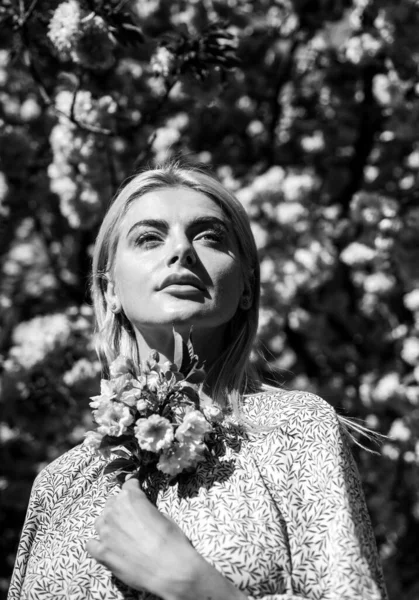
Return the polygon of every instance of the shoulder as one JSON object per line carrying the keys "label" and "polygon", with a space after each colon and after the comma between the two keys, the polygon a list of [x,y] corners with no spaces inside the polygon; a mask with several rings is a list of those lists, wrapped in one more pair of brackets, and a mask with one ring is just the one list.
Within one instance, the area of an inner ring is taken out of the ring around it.
{"label": "shoulder", "polygon": [[[328,402],[315,394],[299,391],[281,391],[266,392],[251,399],[251,408],[248,413],[249,425],[254,421],[255,425],[249,436],[249,446],[266,478],[274,480],[279,485],[278,477],[282,481],[292,480],[299,481],[301,477],[306,477],[312,481],[322,479],[328,481],[341,476],[342,472],[355,476],[356,469],[350,449],[349,439],[336,411]],[[260,414],[262,419],[257,418]]]}
{"label": "shoulder", "polygon": [[42,469],[35,479],[32,490],[32,495],[40,497],[46,506],[50,503],[54,504],[59,498],[67,493],[69,489],[75,486],[77,487],[88,481],[98,477],[102,472],[104,463],[104,459],[92,451],[86,444],[82,443],[59,457]]}
{"label": "shoulder", "polygon": [[243,413],[247,421],[251,447],[261,455],[264,461],[271,463],[284,460],[291,463],[295,460],[309,460],[312,456],[318,461],[339,461],[340,457],[346,446],[346,437],[339,418],[334,408],[322,398],[312,393],[300,391],[270,390],[245,399],[245,409]]}
{"label": "shoulder", "polygon": [[338,417],[335,410],[327,401],[313,393],[295,390],[287,390],[271,388],[256,394],[243,398],[243,410],[245,415],[249,420],[253,420],[258,425],[272,427],[280,427],[288,429],[301,429],[304,425],[317,424],[321,425],[325,424],[338,423]]}

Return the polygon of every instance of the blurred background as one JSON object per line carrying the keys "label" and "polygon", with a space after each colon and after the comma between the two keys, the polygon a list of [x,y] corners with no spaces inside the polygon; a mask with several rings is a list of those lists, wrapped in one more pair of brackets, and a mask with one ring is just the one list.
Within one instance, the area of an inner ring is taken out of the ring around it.
{"label": "blurred background", "polygon": [[33,479],[42,467],[83,439],[84,432],[92,426],[88,397],[97,393],[101,371],[93,347],[89,273],[94,236],[108,204],[123,181],[135,171],[175,156],[209,166],[225,185],[236,193],[249,213],[260,254],[262,277],[262,304],[258,345],[252,357],[268,379],[288,388],[306,389],[322,395],[342,414],[362,419],[370,429],[388,435],[375,455],[354,445],[391,600],[419,600],[419,2],[412,0],[130,0],[3,0],[0,9],[0,280],[1,453],[0,502],[1,541],[0,595],[5,596]]}

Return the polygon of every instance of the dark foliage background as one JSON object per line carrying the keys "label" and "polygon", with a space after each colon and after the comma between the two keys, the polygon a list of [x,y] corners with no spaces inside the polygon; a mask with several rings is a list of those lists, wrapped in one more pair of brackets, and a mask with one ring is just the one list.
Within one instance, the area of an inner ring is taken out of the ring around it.
{"label": "dark foliage background", "polygon": [[419,4],[413,0],[316,0],[130,0],[3,0],[0,9],[0,311],[2,475],[0,479],[1,525],[1,583],[5,594],[33,478],[46,463],[81,441],[91,422],[87,398],[97,392],[99,368],[92,346],[92,313],[87,286],[93,240],[105,209],[121,182],[135,170],[175,155],[209,165],[228,188],[235,191],[248,210],[260,253],[263,291],[259,345],[253,357],[268,377],[288,386],[317,392],[344,414],[363,419],[370,428],[388,435],[378,455],[355,449],[392,600],[416,600],[419,596],[419,285]]}

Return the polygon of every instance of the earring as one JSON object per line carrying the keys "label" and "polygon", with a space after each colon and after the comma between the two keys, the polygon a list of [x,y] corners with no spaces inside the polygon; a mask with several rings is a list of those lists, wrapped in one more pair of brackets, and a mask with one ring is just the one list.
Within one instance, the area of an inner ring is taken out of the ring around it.
{"label": "earring", "polygon": [[248,295],[243,295],[240,300],[240,308],[244,310],[248,310],[251,306],[252,302],[250,296]]}
{"label": "earring", "polygon": [[112,302],[110,305],[110,310],[115,314],[119,313],[120,312],[120,308],[118,304],[116,302]]}

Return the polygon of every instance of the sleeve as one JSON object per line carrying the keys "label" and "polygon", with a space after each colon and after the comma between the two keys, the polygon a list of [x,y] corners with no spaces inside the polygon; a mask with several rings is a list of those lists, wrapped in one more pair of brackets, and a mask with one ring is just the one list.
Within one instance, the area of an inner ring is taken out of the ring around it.
{"label": "sleeve", "polygon": [[21,534],[11,581],[8,593],[8,600],[20,600],[28,563],[36,539],[42,536],[42,532],[45,527],[49,512],[46,508],[46,495],[48,487],[48,474],[45,469],[36,478],[33,485],[23,528]]}
{"label": "sleeve", "polygon": [[372,529],[357,469],[349,445],[348,435],[341,425],[334,409],[322,399],[312,396],[315,400],[315,407],[301,409],[291,418],[285,431],[269,433],[266,456],[255,457],[257,466],[274,501],[286,522],[292,573],[292,589],[288,594],[264,596],[258,600],[371,600],[387,600],[387,595]]}

